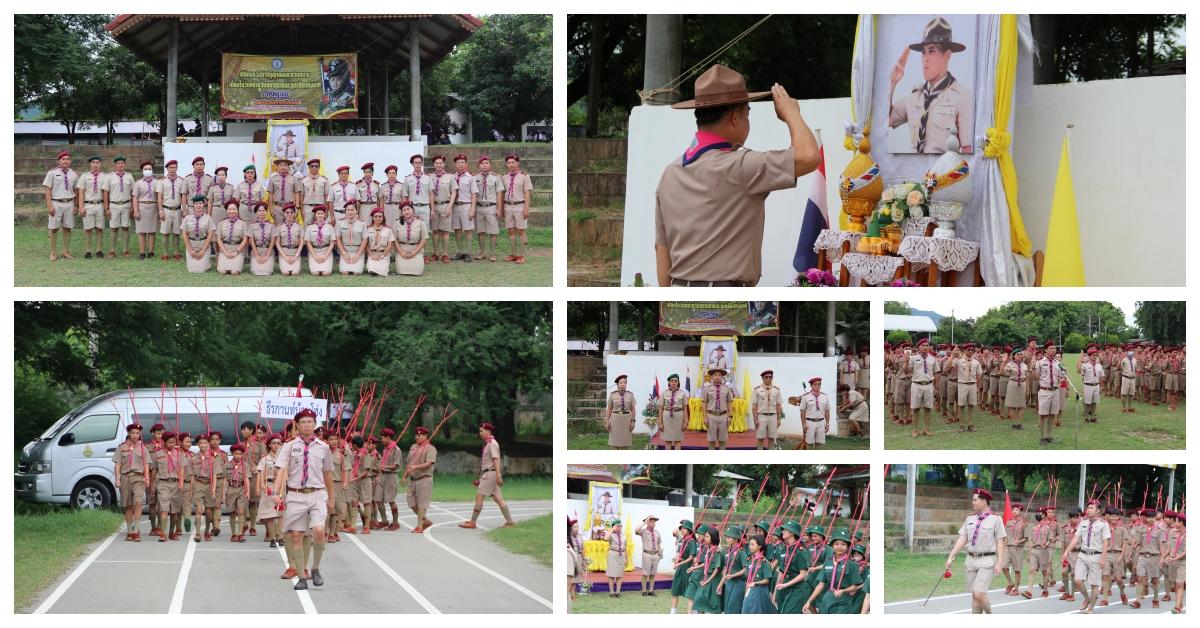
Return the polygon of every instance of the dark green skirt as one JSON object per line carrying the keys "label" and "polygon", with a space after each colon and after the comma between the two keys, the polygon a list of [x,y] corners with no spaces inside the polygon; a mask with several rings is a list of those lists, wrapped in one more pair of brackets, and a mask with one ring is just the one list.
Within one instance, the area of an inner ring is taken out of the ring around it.
{"label": "dark green skirt", "polygon": [[684,595],[687,588],[689,576],[686,572],[688,565],[684,565],[676,568],[673,576],[671,590],[671,596],[676,597]]}
{"label": "dark green skirt", "polygon": [[697,612],[709,614],[718,614],[722,612],[723,608],[721,594],[717,593],[716,588],[720,581],[719,577],[714,577],[707,585],[698,585],[694,601],[693,610]]}
{"label": "dark green skirt", "polygon": [[739,578],[726,581],[723,591],[724,603],[724,614],[741,614],[745,595],[745,578]]}
{"label": "dark green skirt", "polygon": [[822,592],[815,605],[816,610],[821,614],[849,614],[852,612],[853,600],[851,596],[844,594],[839,597],[835,597],[831,591],[827,590]]}
{"label": "dark green skirt", "polygon": [[803,581],[785,589],[777,590],[776,597],[776,601],[778,604],[778,612],[781,614],[802,614],[804,605],[811,593],[811,588],[807,586],[807,583]]}
{"label": "dark green skirt", "polygon": [[769,592],[766,587],[754,587],[749,589],[749,593],[745,596],[741,610],[742,614],[776,614],[777,610],[771,602]]}

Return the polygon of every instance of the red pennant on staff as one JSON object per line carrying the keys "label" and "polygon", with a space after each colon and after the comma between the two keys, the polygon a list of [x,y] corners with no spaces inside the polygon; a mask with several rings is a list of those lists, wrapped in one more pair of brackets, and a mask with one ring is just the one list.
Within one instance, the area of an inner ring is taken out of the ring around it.
{"label": "red pennant on staff", "polygon": [[1009,492],[1006,488],[1005,493],[1005,499],[1003,515],[1003,522],[1006,524],[1013,518],[1012,505]]}

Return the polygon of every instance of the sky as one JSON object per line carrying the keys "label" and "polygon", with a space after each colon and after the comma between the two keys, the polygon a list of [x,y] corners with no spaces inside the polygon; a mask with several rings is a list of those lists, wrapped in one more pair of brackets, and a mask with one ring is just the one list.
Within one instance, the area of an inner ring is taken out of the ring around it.
{"label": "sky", "polygon": [[[998,298],[989,298],[972,294],[972,298],[968,302],[954,301],[944,298],[931,297],[910,299],[904,299],[911,308],[935,312],[948,317],[952,315],[958,318],[977,318],[993,308],[1012,301]],[[1107,301],[1124,312],[1126,323],[1132,326],[1136,326],[1134,315],[1137,299],[1108,299]]]}

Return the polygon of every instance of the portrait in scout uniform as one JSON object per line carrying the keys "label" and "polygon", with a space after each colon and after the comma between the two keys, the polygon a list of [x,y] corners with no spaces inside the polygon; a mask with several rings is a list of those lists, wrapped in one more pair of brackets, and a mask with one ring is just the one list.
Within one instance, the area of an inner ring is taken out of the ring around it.
{"label": "portrait in scout uniform", "polygon": [[[889,134],[888,147],[894,153],[942,154],[947,151],[947,139],[953,135],[958,141],[960,154],[973,153],[974,131],[974,109],[971,83],[974,75],[974,56],[960,54],[968,49],[963,42],[974,38],[973,16],[963,16],[956,31],[945,17],[936,16],[925,25],[919,41],[906,45],[890,72],[888,101],[890,105],[888,125],[892,130],[906,124],[909,132]],[[920,53],[920,79],[908,75],[909,57],[912,52]],[[896,19],[897,29],[910,28],[916,15]],[[951,71],[952,59],[957,74]]]}
{"label": "portrait in scout uniform", "polygon": [[320,111],[322,115],[328,115],[342,110],[354,108],[356,96],[356,84],[350,65],[345,59],[335,58],[322,67],[323,81],[323,99]]}
{"label": "portrait in scout uniform", "polygon": [[289,125],[271,124],[271,131],[274,136],[271,140],[272,144],[272,160],[286,160],[289,173],[294,175],[301,172],[304,153],[306,152],[305,139],[296,133],[296,128],[302,129],[302,125]]}
{"label": "portrait in scout uniform", "polygon": [[1006,557],[1005,552],[1006,529],[1000,516],[991,511],[992,494],[985,489],[977,488],[972,491],[972,514],[968,515],[959,530],[959,535],[945,563],[945,568],[948,572],[953,566],[956,555],[961,551],[967,552],[966,569],[966,591],[972,595],[972,614],[991,614],[991,605],[988,595],[993,577],[1001,572]]}
{"label": "portrait in scout uniform", "polygon": [[[820,164],[820,154],[815,138],[802,117],[798,102],[778,83],[770,91],[748,92],[743,75],[719,63],[706,70],[695,82],[695,98],[671,105],[676,109],[694,109],[698,131],[680,158],[665,167],[655,193],[655,242],[658,286],[754,286],[762,276],[762,251],[766,198],[771,192],[795,187],[796,178],[811,172]],[[743,147],[750,131],[750,102],[772,96],[777,117],[787,125],[792,144],[785,149],[758,152]]]}

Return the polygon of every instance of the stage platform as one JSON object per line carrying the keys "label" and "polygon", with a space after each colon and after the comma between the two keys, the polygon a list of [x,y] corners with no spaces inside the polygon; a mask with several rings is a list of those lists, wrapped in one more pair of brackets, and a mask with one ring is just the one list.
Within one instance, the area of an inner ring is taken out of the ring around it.
{"label": "stage platform", "polygon": [[[637,592],[641,590],[642,569],[636,567],[633,571],[625,573],[621,586],[621,592]],[[604,572],[588,572],[587,579],[591,586],[592,595],[599,593],[606,594],[610,592],[607,578]],[[660,571],[656,575],[654,586],[655,591],[670,590],[673,572],[665,572]]]}
{"label": "stage platform", "polygon": [[[729,434],[729,439],[726,443],[726,448],[732,450],[752,450],[756,448],[756,440],[752,431]],[[682,448],[686,450],[702,450],[708,448],[707,432],[691,431],[685,430]],[[658,449],[664,449],[666,445],[659,434],[651,440],[651,445]]]}

